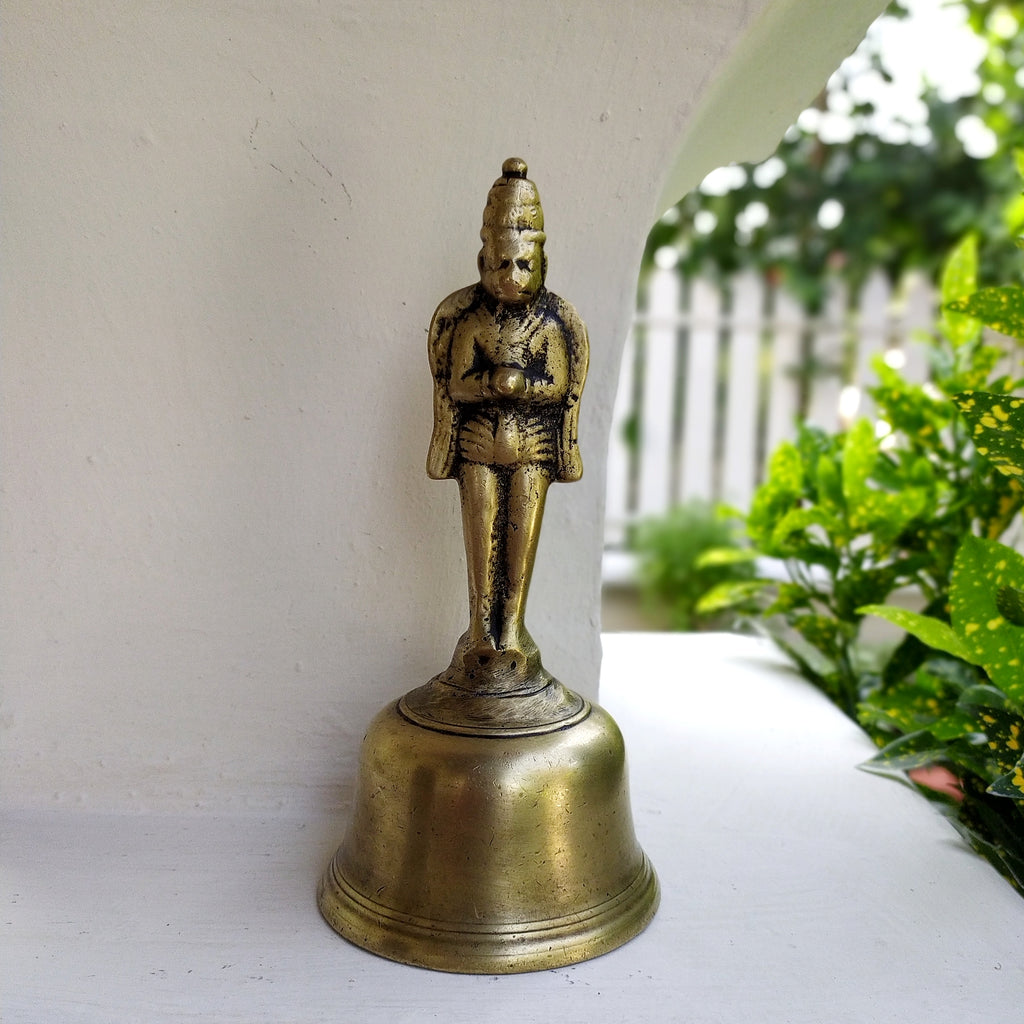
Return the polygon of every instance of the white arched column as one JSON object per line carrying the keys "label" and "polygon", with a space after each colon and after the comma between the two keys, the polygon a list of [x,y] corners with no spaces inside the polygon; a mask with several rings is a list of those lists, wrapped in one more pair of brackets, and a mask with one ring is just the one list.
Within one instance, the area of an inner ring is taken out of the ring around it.
{"label": "white arched column", "polygon": [[880,0],[637,3],[333,2],[73,5],[12,0],[3,11],[3,467],[4,782],[19,802],[120,807],[275,806],[304,792],[327,801],[377,706],[442,668],[467,617],[456,487],[430,482],[422,471],[431,415],[424,329],[438,299],[474,279],[480,211],[503,157],[523,155],[546,204],[551,287],[574,303],[590,326],[593,360],[583,414],[584,482],[552,491],[528,618],[549,667],[572,688],[596,693],[603,462],[616,375],[645,234],[656,215],[719,163],[764,155],[881,9]]}

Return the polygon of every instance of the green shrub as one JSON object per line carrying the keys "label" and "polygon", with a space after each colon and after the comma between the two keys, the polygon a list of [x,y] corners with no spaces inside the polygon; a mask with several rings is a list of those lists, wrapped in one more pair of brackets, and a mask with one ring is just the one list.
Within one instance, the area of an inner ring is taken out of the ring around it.
{"label": "green shrub", "polygon": [[696,608],[702,595],[715,586],[753,580],[753,565],[741,544],[737,518],[730,510],[700,502],[690,502],[675,507],[668,515],[640,521],[631,531],[628,545],[638,558],[638,579],[646,606],[672,629],[686,631],[718,628],[739,609],[702,612]]}
{"label": "green shrub", "polygon": [[[951,796],[930,795],[945,802],[961,834],[1021,889],[1024,880],[1024,558],[1000,541],[1024,505],[1024,398],[1013,397],[1022,382],[1000,368],[1009,361],[1018,366],[1024,330],[1024,288],[976,289],[976,245],[969,238],[950,257],[942,280],[943,318],[929,341],[933,382],[920,387],[879,361],[879,384],[870,390],[878,416],[835,435],[808,427],[772,455],[768,480],[756,493],[746,522],[749,535],[759,554],[780,560],[788,570],[786,582],[761,581],[763,623],[805,676],[862,725],[882,749],[866,768],[896,775],[939,766],[956,777]],[[893,649],[881,649],[866,642],[862,628],[866,614],[880,616],[907,633]],[[729,587],[721,586],[708,593],[698,607],[708,610],[730,603]],[[995,343],[982,333],[982,323],[1004,334],[1005,340]]]}
{"label": "green shrub", "polygon": [[[756,491],[746,521],[749,538],[759,555],[781,562],[788,578],[783,582],[761,581],[763,624],[811,682],[823,690],[852,718],[867,694],[905,678],[922,662],[928,649],[912,635],[891,652],[880,651],[862,642],[863,605],[884,603],[898,593],[940,618],[946,617],[953,560],[963,537],[972,531],[986,537],[1000,537],[1023,504],[1024,490],[975,451],[969,428],[952,399],[959,392],[981,388],[1007,394],[1019,382],[996,369],[1007,350],[983,337],[979,319],[947,309],[935,332],[921,341],[928,349],[934,379],[926,386],[911,382],[879,358],[874,366],[880,382],[868,390],[876,408],[875,419],[861,419],[845,432],[831,433],[809,426],[802,427],[795,441],[782,444],[772,455],[766,482]],[[977,244],[969,237],[948,260],[942,284],[946,303],[973,290]],[[737,595],[729,586],[718,586],[702,598],[698,608],[706,613],[730,604]],[[750,587],[737,596],[747,601]]]}
{"label": "green shrub", "polygon": [[[1024,585],[1024,556],[998,541],[967,534],[956,555],[950,593],[950,622],[886,606],[861,608],[895,623],[928,647],[932,655],[911,681],[872,695],[860,708],[861,721],[879,735],[893,737],[866,767],[883,772],[901,772],[941,764],[957,777],[961,794],[954,798],[957,825],[966,839],[1024,892]],[[1024,399],[970,392],[957,396],[956,404],[971,428],[976,449],[1014,483],[1024,475]],[[1020,307],[1007,315],[1007,293],[991,297],[999,305],[984,308],[990,297],[981,292],[969,306],[989,320],[997,318],[1001,328],[1024,339],[1024,289],[1016,289],[1009,305]]]}

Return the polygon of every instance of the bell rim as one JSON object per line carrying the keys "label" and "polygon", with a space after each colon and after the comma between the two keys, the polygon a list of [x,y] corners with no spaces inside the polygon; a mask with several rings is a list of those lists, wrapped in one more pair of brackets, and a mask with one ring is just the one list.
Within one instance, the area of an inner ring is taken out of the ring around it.
{"label": "bell rim", "polygon": [[660,887],[651,860],[640,850],[641,860],[636,874],[622,890],[603,901],[559,917],[521,922],[480,922],[442,921],[419,917],[383,905],[358,890],[346,880],[336,856],[323,874],[318,889],[318,907],[327,924],[346,940],[370,952],[396,962],[450,973],[481,974],[521,973],[567,966],[608,953],[637,936],[652,921],[660,902]]}

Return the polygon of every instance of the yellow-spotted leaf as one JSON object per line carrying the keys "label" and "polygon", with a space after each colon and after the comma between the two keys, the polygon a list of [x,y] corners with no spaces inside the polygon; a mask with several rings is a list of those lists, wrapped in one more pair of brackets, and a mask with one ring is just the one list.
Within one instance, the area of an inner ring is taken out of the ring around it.
{"label": "yellow-spotted leaf", "polygon": [[728,547],[708,548],[696,558],[694,565],[697,569],[712,567],[730,566],[755,562],[760,555],[751,548]]}
{"label": "yellow-spotted leaf", "polygon": [[972,661],[983,666],[991,679],[1018,707],[1024,707],[1024,628],[1003,615],[1000,604],[1007,610],[1007,588],[1024,591],[1024,557],[999,542],[968,536],[962,542],[955,559],[950,601],[953,627]]}
{"label": "yellow-spotted leaf", "polygon": [[873,757],[859,766],[864,770],[884,774],[901,773],[918,768],[925,767],[945,760],[947,752],[944,743],[936,739],[929,730],[921,730],[901,737],[884,747]]}
{"label": "yellow-spotted leaf", "polygon": [[851,521],[856,529],[862,528],[862,524],[858,523],[860,510],[869,493],[869,479],[878,459],[879,449],[874,429],[870,421],[866,418],[856,421],[846,435],[842,455],[842,492],[847,504]]}
{"label": "yellow-spotted leaf", "polygon": [[1001,614],[1012,624],[1018,626],[1024,626],[1024,592],[1009,586],[1002,586],[996,592],[996,605]]}
{"label": "yellow-spotted leaf", "polygon": [[755,493],[747,519],[748,534],[756,548],[766,554],[772,554],[772,536],[781,517],[799,506],[804,490],[804,473],[800,453],[792,443],[782,442],[772,455],[769,463],[767,480]]}
{"label": "yellow-spotted leaf", "polygon": [[981,392],[965,392],[955,396],[954,400],[971,429],[973,443],[979,454],[989,460],[1004,474],[1013,478],[1024,478],[1024,398]]}
{"label": "yellow-spotted leaf", "polygon": [[807,588],[802,583],[788,582],[782,582],[778,584],[775,601],[763,612],[767,616],[789,613],[799,608],[805,608],[810,606],[812,598]]}
{"label": "yellow-spotted leaf", "polygon": [[977,241],[975,236],[969,235],[962,240],[949,256],[944,266],[941,280],[942,318],[946,334],[954,347],[959,347],[974,339],[979,332],[979,322],[975,319],[950,309],[948,304],[969,296],[976,290],[977,256]]}
{"label": "yellow-spotted leaf", "polygon": [[768,585],[768,581],[760,580],[742,580],[738,581],[724,581],[717,584],[700,597],[695,606],[696,612],[701,615],[711,615],[731,609],[741,609],[760,596]]}
{"label": "yellow-spotted leaf", "polygon": [[836,619],[827,615],[815,614],[806,614],[796,617],[793,621],[793,626],[802,637],[812,646],[827,657],[834,660],[839,656],[839,640],[838,636],[839,626]]}
{"label": "yellow-spotted leaf", "polygon": [[1024,800],[1024,789],[1020,788],[1020,772],[1024,749],[1024,718],[1007,704],[1004,695],[998,694],[1001,699],[991,700],[983,691],[991,691],[991,687],[977,687],[977,698],[963,694],[958,706],[975,719],[978,736],[956,741],[951,748],[951,753],[959,763],[990,783],[989,792]]}
{"label": "yellow-spotted leaf", "polygon": [[876,541],[888,544],[901,534],[912,520],[926,512],[929,506],[930,492],[920,488],[908,486],[899,492],[891,493],[872,490],[865,495],[857,511],[856,525],[874,535]]}
{"label": "yellow-spotted leaf", "polygon": [[859,614],[879,616],[907,632],[912,634],[928,646],[966,661],[972,661],[971,652],[951,626],[937,619],[932,618],[902,607],[876,604],[862,607],[858,609]]}
{"label": "yellow-spotted leaf", "polygon": [[1010,337],[1024,339],[1024,288],[1017,286],[1001,286],[982,289],[966,297],[949,302],[945,308],[956,314],[963,314],[975,318],[995,330]]}
{"label": "yellow-spotted leaf", "polygon": [[824,453],[819,457],[815,469],[815,482],[817,486],[819,503],[841,510],[845,504],[844,500],[841,475],[834,456],[829,453]]}
{"label": "yellow-spotted leaf", "polygon": [[775,525],[771,535],[771,547],[766,549],[767,554],[778,554],[784,557],[798,555],[801,547],[810,541],[806,536],[807,531],[821,531],[829,535],[843,539],[843,523],[820,506],[794,508],[782,516]]}
{"label": "yellow-spotted leaf", "polygon": [[949,741],[979,731],[973,709],[961,710],[956,706],[958,687],[939,676],[926,672],[921,672],[901,683],[874,691],[862,701],[858,709],[858,719],[862,724],[873,727],[882,733],[908,734],[927,729],[936,740]]}
{"label": "yellow-spotted leaf", "polygon": [[1024,756],[1021,757],[1011,770],[994,781],[987,789],[990,794],[1006,797],[1017,800],[1024,801]]}

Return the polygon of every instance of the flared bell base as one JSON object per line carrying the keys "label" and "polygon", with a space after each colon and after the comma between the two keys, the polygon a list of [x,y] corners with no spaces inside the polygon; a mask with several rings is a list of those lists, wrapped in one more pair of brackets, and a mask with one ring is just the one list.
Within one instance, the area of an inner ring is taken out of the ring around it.
{"label": "flared bell base", "polygon": [[504,735],[484,728],[477,734],[425,725],[402,713],[402,701],[385,708],[373,721],[364,740],[355,808],[346,837],[321,880],[317,902],[326,921],[346,939],[379,955],[409,964],[460,973],[513,973],[564,966],[606,953],[637,935],[654,916],[659,896],[657,879],[633,832],[622,738],[612,718],[598,706],[582,701],[580,710],[564,720]]}
{"label": "flared bell base", "polygon": [[430,920],[397,913],[350,887],[333,861],[321,882],[319,900],[321,912],[332,928],[354,944],[386,958],[403,963],[448,972],[475,974],[517,973],[557,968],[593,958],[619,947],[645,928],[657,907],[657,880],[646,856],[634,881],[627,889],[603,905],[579,913],[548,920],[506,924],[485,921],[477,925]]}

